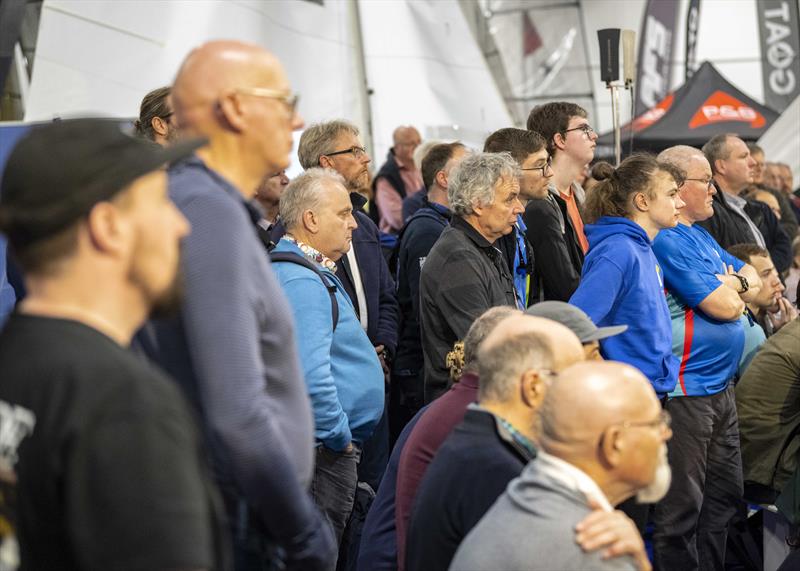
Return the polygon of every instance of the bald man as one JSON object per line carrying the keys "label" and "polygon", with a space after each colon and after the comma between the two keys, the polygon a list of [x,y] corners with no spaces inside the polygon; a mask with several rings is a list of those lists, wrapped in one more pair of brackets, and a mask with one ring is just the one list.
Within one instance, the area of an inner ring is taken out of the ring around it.
{"label": "bald man", "polygon": [[[447,569],[461,541],[505,489],[508,484],[536,454],[536,418],[543,398],[555,374],[584,358],[582,344],[569,329],[551,320],[516,314],[499,323],[479,347],[477,358],[479,383],[478,404],[469,407],[462,421],[445,440],[425,473],[415,500],[407,536],[404,566],[405,571]],[[632,524],[624,528],[631,538],[639,536]]]}
{"label": "bald man", "polygon": [[152,323],[140,337],[143,349],[183,386],[203,421],[218,482],[224,498],[235,543],[237,569],[268,565],[277,546],[284,550],[288,569],[321,569],[333,560],[334,538],[306,491],[312,474],[314,442],[311,410],[297,355],[291,313],[253,226],[261,217],[249,204],[263,178],[288,167],[293,131],[303,126],[295,108],[296,100],[279,60],[258,46],[231,41],[213,41],[193,50],[182,64],[171,90],[175,114],[183,132],[208,138],[209,145],[169,171],[169,195],[193,227],[191,237],[184,241],[182,265],[185,299],[178,319]]}
{"label": "bald man", "polygon": [[419,132],[413,126],[401,126],[396,128],[393,134],[393,146],[389,151],[386,161],[380,169],[373,182],[374,199],[379,215],[379,229],[385,233],[397,234],[403,226],[402,205],[404,199],[412,196],[423,188],[422,176],[413,159],[415,149],[421,144],[421,138]]}
{"label": "bald man", "polygon": [[670,470],[666,458],[666,442],[671,436],[668,420],[648,380],[634,368],[625,364],[609,361],[577,364],[560,373],[551,383],[540,407],[537,437],[539,452],[467,536],[453,560],[451,571],[523,571],[621,570],[650,569],[646,558],[625,555],[611,559],[604,550],[584,551],[576,540],[576,527],[579,541],[585,532],[581,523],[596,505],[606,512],[626,499],[637,495],[644,502],[657,501],[669,488]]}

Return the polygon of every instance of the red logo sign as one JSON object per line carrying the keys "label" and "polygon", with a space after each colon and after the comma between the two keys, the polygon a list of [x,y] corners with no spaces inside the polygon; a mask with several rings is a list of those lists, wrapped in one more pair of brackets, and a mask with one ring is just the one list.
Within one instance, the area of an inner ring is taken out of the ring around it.
{"label": "red logo sign", "polygon": [[632,127],[634,132],[638,132],[650,126],[660,120],[672,106],[674,99],[674,94],[670,94],[659,102],[655,107],[651,108],[633,121]]}
{"label": "red logo sign", "polygon": [[726,93],[721,91],[716,91],[707,99],[694,115],[689,123],[689,128],[693,129],[720,122],[740,122],[749,123],[751,128],[760,128],[766,124],[766,120],[759,112]]}

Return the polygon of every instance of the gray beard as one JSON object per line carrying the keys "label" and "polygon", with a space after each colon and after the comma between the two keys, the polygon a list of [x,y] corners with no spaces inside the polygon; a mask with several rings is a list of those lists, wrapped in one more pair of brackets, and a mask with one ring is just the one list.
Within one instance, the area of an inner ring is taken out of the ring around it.
{"label": "gray beard", "polygon": [[671,482],[671,468],[668,461],[667,454],[667,448],[664,444],[659,464],[652,482],[637,492],[636,499],[637,503],[642,504],[657,503],[666,495],[669,490]]}

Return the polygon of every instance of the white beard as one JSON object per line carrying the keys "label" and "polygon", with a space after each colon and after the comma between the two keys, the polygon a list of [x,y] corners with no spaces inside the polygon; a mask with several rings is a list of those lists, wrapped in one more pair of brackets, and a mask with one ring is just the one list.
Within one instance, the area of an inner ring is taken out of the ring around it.
{"label": "white beard", "polygon": [[636,497],[637,503],[642,504],[655,503],[661,500],[669,490],[671,482],[671,468],[669,464],[666,444],[662,444],[660,452],[659,464],[656,470],[655,476],[652,482],[637,492]]}

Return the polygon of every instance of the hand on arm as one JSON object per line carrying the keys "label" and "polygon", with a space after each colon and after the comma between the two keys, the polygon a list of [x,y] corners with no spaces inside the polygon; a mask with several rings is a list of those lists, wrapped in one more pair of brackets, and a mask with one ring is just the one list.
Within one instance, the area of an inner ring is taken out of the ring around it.
{"label": "hand on arm", "polygon": [[628,555],[634,558],[639,571],[651,571],[652,567],[648,558],[642,538],[635,524],[620,510],[609,512],[603,511],[595,500],[590,499],[589,503],[595,510],[576,525],[576,542],[586,551],[593,551],[599,549],[604,549],[603,558],[608,559]]}
{"label": "hand on arm", "polygon": [[752,302],[758,295],[763,284],[761,279],[756,269],[749,264],[745,264],[737,273],[745,278],[748,282],[749,290],[740,294],[742,300],[746,303]]}

